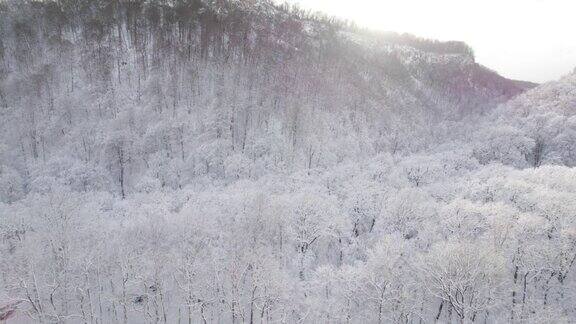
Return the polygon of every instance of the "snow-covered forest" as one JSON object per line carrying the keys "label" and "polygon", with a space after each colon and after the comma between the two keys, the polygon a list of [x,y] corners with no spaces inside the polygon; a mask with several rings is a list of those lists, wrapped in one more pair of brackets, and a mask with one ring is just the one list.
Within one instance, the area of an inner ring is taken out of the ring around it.
{"label": "snow-covered forest", "polygon": [[476,63],[472,49],[460,42],[438,42],[409,35],[369,31],[343,21],[264,0],[0,0],[0,317],[18,323],[576,323],[576,71],[555,82],[539,85],[507,79]]}

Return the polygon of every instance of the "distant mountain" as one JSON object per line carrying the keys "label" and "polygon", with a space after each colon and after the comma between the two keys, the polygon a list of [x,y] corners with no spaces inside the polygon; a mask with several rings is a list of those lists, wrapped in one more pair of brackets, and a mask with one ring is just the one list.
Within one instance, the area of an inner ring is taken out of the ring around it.
{"label": "distant mountain", "polygon": [[540,84],[536,83],[527,81],[513,80],[514,83],[516,83],[516,85],[525,90],[528,90],[536,87]]}
{"label": "distant mountain", "polygon": [[[407,72],[405,76],[414,82],[401,85],[412,89],[414,96],[421,99],[424,105],[428,104],[440,110],[441,117],[452,119],[479,112],[484,112],[528,89],[533,88],[535,84],[525,82],[509,80],[486,68],[476,63],[472,49],[462,42],[441,42],[422,39],[408,34],[401,35],[392,33],[364,33],[358,31],[348,36],[360,44],[363,44],[367,51],[384,56],[393,56],[399,60],[393,63],[402,66]],[[375,61],[371,65],[376,68],[387,63]],[[388,77],[400,77],[392,74]]]}

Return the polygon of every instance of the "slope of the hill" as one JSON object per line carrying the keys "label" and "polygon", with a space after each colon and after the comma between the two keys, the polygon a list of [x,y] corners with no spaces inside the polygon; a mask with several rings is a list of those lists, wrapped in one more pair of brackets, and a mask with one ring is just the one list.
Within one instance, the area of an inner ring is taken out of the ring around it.
{"label": "slope of the hill", "polygon": [[[574,72],[558,80],[541,85],[520,95],[496,109],[486,121],[486,127],[481,127],[480,137],[484,138],[485,150],[496,152],[502,156],[510,156],[517,152],[517,156],[511,164],[536,167],[545,164],[556,164],[576,167],[576,74]],[[498,136],[494,136],[494,130],[506,131]],[[504,160],[493,156],[482,160]],[[506,141],[508,145],[501,145]]]}
{"label": "slope of the hill", "polygon": [[11,173],[17,182],[14,197],[57,180],[80,190],[108,190],[122,196],[149,186],[180,188],[201,175],[221,179],[258,177],[269,172],[284,172],[330,166],[351,159],[364,159],[380,152],[411,152],[433,145],[442,139],[430,135],[436,124],[481,114],[523,91],[523,87],[476,64],[471,50],[464,43],[428,41],[405,35],[371,33],[355,29],[333,20],[317,18],[263,1],[102,1],[8,1],[0,4],[0,49],[1,163],[5,174]]}
{"label": "slope of the hill", "polygon": [[550,82],[537,87],[531,91],[529,91],[509,102],[508,107],[521,115],[525,117],[531,114],[555,113],[569,117],[576,115],[576,70],[557,81]]}

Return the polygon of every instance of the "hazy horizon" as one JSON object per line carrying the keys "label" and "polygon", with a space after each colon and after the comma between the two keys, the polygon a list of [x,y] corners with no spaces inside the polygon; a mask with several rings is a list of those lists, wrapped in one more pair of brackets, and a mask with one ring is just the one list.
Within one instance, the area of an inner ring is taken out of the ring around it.
{"label": "hazy horizon", "polygon": [[539,0],[509,0],[504,3],[496,0],[484,0],[481,4],[468,1],[448,0],[429,1],[421,0],[381,0],[358,0],[354,2],[335,0],[288,0],[289,3],[295,3],[304,8],[353,21],[362,27],[378,30],[412,34],[431,39],[464,41],[474,49],[478,63],[482,64],[508,78],[541,83],[558,79],[572,71],[576,66],[576,42],[570,42],[572,35],[573,14],[576,10],[576,3],[566,0],[543,1]]}

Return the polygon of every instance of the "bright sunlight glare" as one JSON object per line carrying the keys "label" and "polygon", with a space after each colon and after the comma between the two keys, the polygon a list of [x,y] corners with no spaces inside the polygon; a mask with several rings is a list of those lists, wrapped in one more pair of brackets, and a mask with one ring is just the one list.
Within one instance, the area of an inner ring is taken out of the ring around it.
{"label": "bright sunlight glare", "polygon": [[319,11],[356,22],[359,26],[379,30],[413,34],[422,37],[441,40],[461,40],[473,47],[478,62],[497,71],[506,77],[537,82],[543,82],[556,79],[572,70],[576,65],[576,39],[574,32],[576,25],[575,19],[576,1],[570,0],[383,0],[288,0],[307,9]]}

